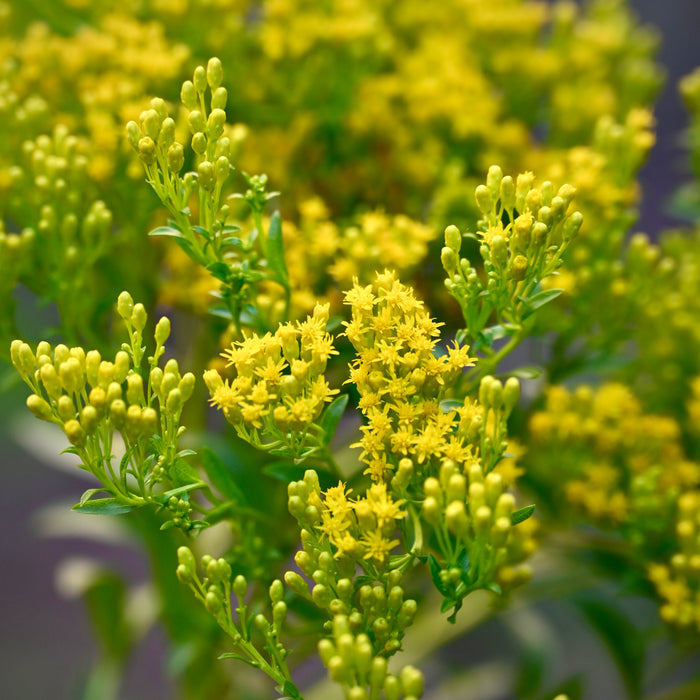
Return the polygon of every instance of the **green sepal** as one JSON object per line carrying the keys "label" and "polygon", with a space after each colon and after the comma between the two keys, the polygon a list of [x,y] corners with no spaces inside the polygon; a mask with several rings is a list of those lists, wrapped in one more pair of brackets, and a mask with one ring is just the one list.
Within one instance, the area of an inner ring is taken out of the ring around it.
{"label": "green sepal", "polygon": [[289,285],[289,281],[284,254],[282,231],[282,222],[279,212],[275,212],[272,216],[270,222],[267,239],[267,261],[270,268],[274,273],[276,280],[286,287]]}
{"label": "green sepal", "polygon": [[533,513],[535,509],[535,505],[531,504],[515,511],[511,515],[511,525],[515,526],[523,522],[529,518]]}
{"label": "green sepal", "polygon": [[72,507],[72,510],[86,514],[107,515],[114,515],[128,513],[139,508],[144,504],[132,505],[121,503],[117,498],[102,498],[98,499],[93,499],[78,503]]}
{"label": "green sepal", "polygon": [[348,404],[349,398],[349,394],[342,394],[334,399],[325,410],[320,420],[319,425],[324,432],[324,436],[323,441],[324,445],[328,445],[331,441]]}

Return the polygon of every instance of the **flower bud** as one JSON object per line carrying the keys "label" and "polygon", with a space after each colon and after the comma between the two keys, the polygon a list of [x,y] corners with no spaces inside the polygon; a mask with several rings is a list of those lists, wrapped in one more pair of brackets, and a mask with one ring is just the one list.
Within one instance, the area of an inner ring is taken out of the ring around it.
{"label": "flower bud", "polygon": [[131,146],[134,150],[138,150],[138,146],[139,142],[143,135],[140,129],[135,121],[129,121],[126,127],[127,137]]}
{"label": "flower bud", "polygon": [[50,405],[46,400],[36,394],[32,394],[26,399],[26,404],[30,411],[38,418],[42,420],[51,421],[53,420],[53,413]]}
{"label": "flower bud", "polygon": [[424,681],[423,674],[417,669],[411,665],[407,665],[402,669],[400,673],[404,696],[411,696],[418,698],[422,696],[424,689]]}
{"label": "flower bud", "polygon": [[243,598],[245,597],[247,590],[247,581],[243,575],[237,575],[233,583],[233,590],[235,594],[239,600],[239,604],[242,604]]}
{"label": "flower bud", "polygon": [[[116,383],[121,384],[126,378],[130,369],[130,359],[129,354],[125,351],[121,350],[116,353],[114,364],[112,365],[113,379]],[[106,367],[106,363],[101,363]]]}
{"label": "flower bud", "polygon": [[184,165],[184,152],[182,144],[178,143],[174,143],[167,149],[167,157],[168,167],[171,173],[176,174],[180,172]]}
{"label": "flower bud", "polygon": [[202,112],[197,109],[191,111],[188,117],[188,124],[192,134],[203,133],[206,131],[207,123]]}
{"label": "flower bud", "polygon": [[50,364],[44,364],[39,371],[40,377],[48,395],[52,399],[57,400],[62,393],[61,382],[54,366]]}
{"label": "flower bud", "polygon": [[139,140],[138,149],[139,156],[143,163],[147,165],[153,164],[156,160],[156,146],[154,140],[148,136],[144,136]]}
{"label": "flower bud", "polygon": [[[207,139],[204,133],[198,132],[193,135],[191,142],[191,146],[194,152],[198,155],[202,156],[206,152],[207,146]],[[186,174],[185,179],[185,183],[187,183],[187,176],[190,174]]]}
{"label": "flower bud", "polygon": [[126,321],[130,321],[134,303],[132,297],[127,291],[123,291],[119,296],[117,302],[117,313]]}
{"label": "flower bud", "polygon": [[477,204],[481,212],[485,215],[487,215],[491,213],[493,205],[493,201],[491,192],[487,186],[483,185],[479,185],[475,191],[475,196]]}
{"label": "flower bud", "polygon": [[225,110],[227,102],[227,89],[223,87],[219,87],[213,90],[211,100],[211,106],[212,110],[217,109]]}
{"label": "flower bud", "polygon": [[141,302],[134,305],[131,316],[131,323],[134,328],[139,331],[143,331],[145,327],[147,320],[147,314],[144,306]]}
{"label": "flower bud", "polygon": [[505,384],[503,391],[503,401],[505,409],[509,413],[514,409],[518,402],[520,397],[520,381],[515,377],[509,377]]}
{"label": "flower bud", "polygon": [[226,115],[224,110],[216,108],[209,115],[206,125],[206,134],[209,139],[213,141],[217,140],[218,138],[222,136],[226,119]]}
{"label": "flower bud", "polygon": [[64,431],[67,437],[72,444],[79,447],[83,446],[85,443],[85,433],[81,425],[78,420],[73,419],[68,421],[64,425]]}
{"label": "flower bud", "polygon": [[191,81],[187,80],[182,85],[180,96],[181,101],[186,108],[190,110],[194,109],[197,103],[197,100],[194,85]]}
{"label": "flower bud", "polygon": [[445,245],[456,253],[459,253],[461,248],[462,238],[459,229],[454,225],[449,225],[445,230]]}
{"label": "flower bud", "polygon": [[511,264],[511,276],[513,280],[518,281],[524,280],[527,274],[528,266],[528,259],[523,255],[519,253],[513,260]]}
{"label": "flower bud", "polygon": [[216,184],[214,165],[209,161],[204,161],[199,164],[197,169],[198,173],[200,186],[206,191],[212,191]]}

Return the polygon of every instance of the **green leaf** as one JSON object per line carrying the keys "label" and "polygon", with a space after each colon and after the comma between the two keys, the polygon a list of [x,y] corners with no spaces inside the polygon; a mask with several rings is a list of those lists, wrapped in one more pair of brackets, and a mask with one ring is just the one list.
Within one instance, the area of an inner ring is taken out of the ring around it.
{"label": "green leaf", "polygon": [[242,661],[247,664],[257,669],[260,666],[255,662],[250,659],[239,654],[232,652],[221,653],[217,658],[220,660],[227,659],[234,659]]}
{"label": "green leaf", "polygon": [[445,399],[440,402],[440,407],[443,413],[448,413],[464,406],[464,402],[456,399]]}
{"label": "green leaf", "polygon": [[285,681],[283,685],[277,687],[276,690],[283,693],[284,697],[280,698],[280,700],[304,700],[302,696],[296,686],[290,681]]}
{"label": "green leaf", "polygon": [[334,399],[325,410],[322,416],[319,424],[324,432],[324,444],[328,445],[332,439],[348,403],[349,395],[343,394]]}
{"label": "green leaf", "polygon": [[211,449],[207,447],[203,447],[199,452],[202,466],[210,481],[219,492],[228,499],[239,504],[246,504],[247,500],[243,492],[236,482],[233,473]]}
{"label": "green leaf", "polygon": [[148,234],[148,236],[159,237],[185,238],[184,234],[179,230],[171,226],[161,226],[151,230]]}
{"label": "green leaf", "polygon": [[182,458],[176,458],[168,471],[168,476],[176,486],[182,486],[201,482],[201,478],[192,465]]}
{"label": "green leaf", "polygon": [[263,467],[262,472],[271,477],[287,484],[291,482],[303,479],[304,474],[307,468],[306,466],[300,465],[287,461],[277,461]]}
{"label": "green leaf", "polygon": [[538,292],[532,296],[527,298],[520,298],[523,303],[527,306],[531,313],[553,300],[562,294],[564,290],[562,289],[549,289]]}
{"label": "green leaf", "polygon": [[142,506],[144,504],[134,505],[123,504],[115,498],[103,498],[99,499],[94,499],[79,503],[73,506],[72,510],[87,514],[110,515],[121,514],[131,512]]}
{"label": "green leaf", "polygon": [[536,379],[542,375],[544,371],[543,367],[535,366],[524,366],[509,372],[508,375],[523,379]]}
{"label": "green leaf", "polygon": [[440,575],[442,568],[434,555],[431,552],[428,556],[428,562],[433,582],[438,591],[444,596],[449,596],[449,589],[443,581]]}
{"label": "green leaf", "polygon": [[225,283],[228,283],[230,275],[230,270],[229,266],[222,262],[215,262],[206,266],[206,269],[217,279]]}
{"label": "green leaf", "polygon": [[513,512],[511,515],[511,524],[515,526],[523,522],[529,518],[533,513],[535,509],[535,505],[531,504]]}
{"label": "green leaf", "polygon": [[492,347],[495,341],[506,337],[511,333],[504,325],[498,324],[485,329],[479,333],[474,344],[476,349],[486,346],[490,348]]}
{"label": "green leaf", "polygon": [[101,488],[92,488],[85,491],[82,495],[79,502],[78,506],[83,506],[93,495],[104,490]]}
{"label": "green leaf", "polygon": [[285,261],[284,254],[281,217],[278,211],[272,215],[268,231],[267,242],[267,261],[270,268],[275,274],[276,278],[283,286],[287,287],[289,283],[288,274]]}
{"label": "green leaf", "polygon": [[632,700],[640,699],[645,663],[645,647],[639,629],[620,611],[619,607],[611,604],[604,600],[590,597],[582,597],[574,600],[575,605],[579,608],[589,623],[609,649],[628,692],[628,697]]}

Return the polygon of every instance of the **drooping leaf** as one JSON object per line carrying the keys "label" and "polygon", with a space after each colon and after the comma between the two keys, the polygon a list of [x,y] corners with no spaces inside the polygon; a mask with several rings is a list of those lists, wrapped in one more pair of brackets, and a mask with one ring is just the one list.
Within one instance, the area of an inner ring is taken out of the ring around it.
{"label": "drooping leaf", "polygon": [[324,444],[327,445],[331,442],[340,421],[345,411],[349,398],[348,394],[342,394],[337,397],[328,405],[323,414],[320,421],[320,426],[324,432]]}
{"label": "drooping leaf", "polygon": [[236,482],[234,474],[224,463],[213,450],[208,447],[204,447],[199,450],[199,454],[203,468],[209,479],[216,489],[229,500],[234,501],[240,504],[246,504],[247,500],[244,493]]}
{"label": "drooping leaf", "polygon": [[199,475],[192,465],[182,458],[176,458],[168,471],[168,474],[173,483],[179,486],[185,486],[189,484],[200,483],[201,479]]}
{"label": "drooping leaf", "polygon": [[136,505],[124,504],[120,502],[115,498],[101,498],[88,500],[83,503],[79,503],[73,506],[72,510],[87,514],[110,515],[122,514],[134,511],[142,505]]}
{"label": "drooping leaf", "polygon": [[523,522],[529,518],[533,513],[535,509],[535,505],[531,504],[515,511],[511,515],[511,524],[515,526]]}

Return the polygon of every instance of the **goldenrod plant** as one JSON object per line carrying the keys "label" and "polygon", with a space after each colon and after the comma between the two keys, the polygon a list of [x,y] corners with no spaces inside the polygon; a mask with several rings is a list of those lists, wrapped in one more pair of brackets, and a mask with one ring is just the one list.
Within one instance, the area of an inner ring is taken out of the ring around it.
{"label": "goldenrod plant", "polygon": [[[683,188],[674,204],[692,223],[653,242],[635,229],[640,193],[636,175],[655,140],[652,102],[661,85],[654,32],[639,26],[623,0],[559,1],[495,0],[288,2],[284,0],[60,0],[41,8],[0,2],[0,115],[0,331],[10,382],[25,382],[29,412],[55,429],[92,485],[74,500],[76,517],[122,524],[151,560],[155,617],[166,632],[177,697],[381,700],[479,696],[469,677],[443,678],[429,661],[447,641],[500,614],[522,645],[494,686],[502,695],[530,700],[584,700],[587,679],[547,675],[555,645],[539,645],[516,618],[519,610],[546,627],[544,600],[559,597],[580,614],[619,670],[621,692],[631,700],[655,697],[646,662],[654,654],[667,654],[667,700],[700,694],[700,678],[678,672],[700,649],[700,273],[698,183]],[[81,692],[87,700],[116,698],[140,638],[120,596],[97,595],[93,579],[83,582],[101,653]],[[693,73],[681,85],[691,115],[690,158],[697,172],[700,79]],[[42,303],[53,311],[43,329],[25,322]]]}

